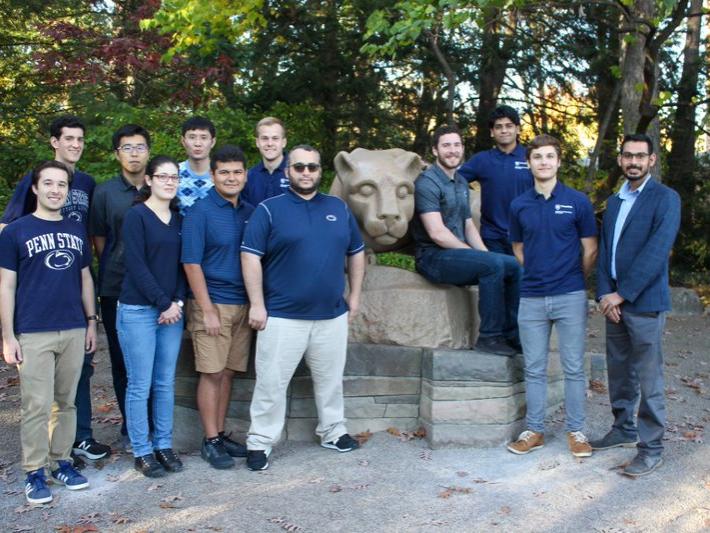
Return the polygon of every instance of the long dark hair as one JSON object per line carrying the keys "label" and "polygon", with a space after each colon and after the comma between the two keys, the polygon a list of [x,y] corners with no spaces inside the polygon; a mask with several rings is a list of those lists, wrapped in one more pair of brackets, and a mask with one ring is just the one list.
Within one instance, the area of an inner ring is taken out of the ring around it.
{"label": "long dark hair", "polygon": [[[165,155],[156,155],[148,163],[146,169],[146,175],[152,178],[158,167],[164,164],[173,164],[179,171],[179,165],[175,159]],[[134,204],[145,202],[151,196],[152,192],[151,188],[146,182],[138,192],[134,201]],[[179,202],[176,196],[170,201],[170,209],[174,211],[179,211]]]}

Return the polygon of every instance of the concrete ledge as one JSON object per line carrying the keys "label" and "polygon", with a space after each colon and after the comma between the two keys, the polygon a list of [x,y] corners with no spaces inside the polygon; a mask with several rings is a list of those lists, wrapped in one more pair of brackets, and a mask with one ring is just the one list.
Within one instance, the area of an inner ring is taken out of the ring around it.
{"label": "concrete ledge", "polygon": [[[348,419],[346,423],[349,434],[354,435],[367,431],[373,432],[384,431],[391,427],[395,427],[401,431],[413,431],[419,427],[419,420],[415,417],[410,418],[374,418]],[[315,430],[317,423],[317,418],[303,418],[299,419],[288,419],[286,426],[286,433],[288,440],[303,441],[317,441]]]}
{"label": "concrete ledge", "polygon": [[524,428],[524,419],[516,420],[506,424],[472,424],[468,425],[432,423],[420,417],[419,421],[427,433],[426,440],[432,449],[448,448],[491,447],[502,446],[520,433]]}

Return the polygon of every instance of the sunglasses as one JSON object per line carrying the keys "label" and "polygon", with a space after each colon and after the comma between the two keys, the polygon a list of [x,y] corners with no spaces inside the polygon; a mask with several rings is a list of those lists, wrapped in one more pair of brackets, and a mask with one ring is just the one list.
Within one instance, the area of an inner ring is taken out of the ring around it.
{"label": "sunglasses", "polygon": [[307,164],[303,163],[295,163],[290,165],[296,172],[301,173],[308,169],[309,172],[315,172],[321,168],[320,164],[312,163]]}

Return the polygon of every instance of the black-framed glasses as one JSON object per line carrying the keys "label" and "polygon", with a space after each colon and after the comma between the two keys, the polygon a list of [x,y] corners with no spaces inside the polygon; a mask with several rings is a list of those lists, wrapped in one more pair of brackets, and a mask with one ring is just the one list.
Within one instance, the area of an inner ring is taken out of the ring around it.
{"label": "black-framed glasses", "polygon": [[308,169],[309,172],[315,172],[321,168],[320,164],[314,163],[294,163],[289,166],[294,169],[296,172],[301,173]]}

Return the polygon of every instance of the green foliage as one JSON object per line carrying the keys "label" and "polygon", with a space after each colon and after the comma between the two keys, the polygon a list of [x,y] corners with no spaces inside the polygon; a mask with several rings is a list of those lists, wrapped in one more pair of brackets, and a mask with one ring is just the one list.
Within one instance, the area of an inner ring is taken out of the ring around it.
{"label": "green foliage", "polygon": [[377,254],[377,264],[382,265],[396,267],[413,272],[416,272],[414,258],[413,256],[392,252],[383,253]]}

